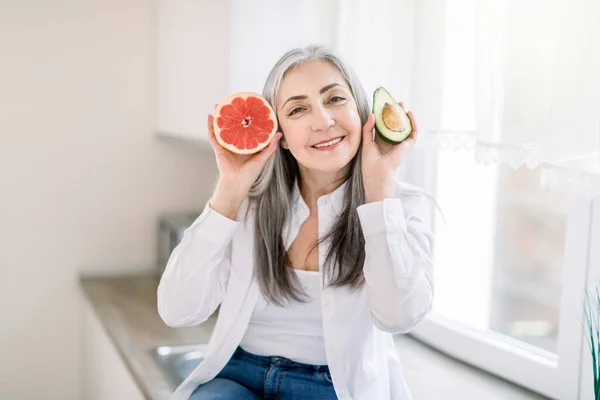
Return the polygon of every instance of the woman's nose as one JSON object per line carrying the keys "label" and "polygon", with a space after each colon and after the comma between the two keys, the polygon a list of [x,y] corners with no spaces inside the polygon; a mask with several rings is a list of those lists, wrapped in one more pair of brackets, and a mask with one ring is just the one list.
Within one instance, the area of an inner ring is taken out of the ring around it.
{"label": "woman's nose", "polygon": [[312,127],[313,131],[327,131],[333,126],[335,122],[328,110],[323,107],[319,107],[314,109],[313,116],[313,120]]}

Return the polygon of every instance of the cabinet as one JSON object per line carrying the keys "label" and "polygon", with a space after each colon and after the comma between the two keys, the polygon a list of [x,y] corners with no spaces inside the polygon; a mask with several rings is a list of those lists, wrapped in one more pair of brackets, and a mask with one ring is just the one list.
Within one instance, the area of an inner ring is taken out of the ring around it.
{"label": "cabinet", "polygon": [[156,36],[156,71],[157,81],[156,94],[157,98],[156,127],[158,135],[199,140],[207,143],[206,121],[207,115],[213,111],[215,103],[226,96],[229,90],[229,2],[208,0],[157,0]]}
{"label": "cabinet", "polygon": [[278,59],[290,48],[314,43],[331,44],[334,26],[331,22],[331,16],[334,11],[335,2],[323,2],[319,0],[308,0],[301,2],[282,2],[278,0],[157,0],[157,131],[163,137],[188,139],[208,145],[206,133],[206,115],[212,112],[215,104],[231,93],[242,91],[262,92],[264,83],[270,70]]}
{"label": "cabinet", "polygon": [[335,26],[332,16],[336,8],[336,2],[331,2],[319,0],[306,0],[295,2],[283,2],[279,0],[230,0],[230,60],[231,64],[230,73],[230,88],[231,92],[242,91],[252,91],[261,93],[268,74],[279,58],[287,51],[294,47],[299,47],[314,43],[332,45]]}
{"label": "cabinet", "polygon": [[84,356],[83,387],[83,398],[87,400],[113,400],[117,399],[138,400],[145,400],[144,396],[138,387],[129,371],[112,343],[94,311],[89,303],[85,302]]}

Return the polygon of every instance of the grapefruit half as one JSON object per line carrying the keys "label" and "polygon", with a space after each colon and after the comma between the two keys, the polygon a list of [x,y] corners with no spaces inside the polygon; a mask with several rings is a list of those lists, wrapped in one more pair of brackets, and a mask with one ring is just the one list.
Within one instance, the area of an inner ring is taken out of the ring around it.
{"label": "grapefruit half", "polygon": [[227,97],[217,105],[213,122],[215,137],[221,146],[237,154],[254,154],[268,146],[277,130],[277,120],[274,110],[264,97],[256,93],[250,92],[238,92]]}

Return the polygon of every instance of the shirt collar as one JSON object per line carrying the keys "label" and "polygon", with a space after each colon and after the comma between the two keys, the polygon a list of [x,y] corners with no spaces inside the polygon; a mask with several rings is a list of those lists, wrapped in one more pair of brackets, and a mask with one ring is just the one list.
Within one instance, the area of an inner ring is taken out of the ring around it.
{"label": "shirt collar", "polygon": [[[343,211],[345,191],[348,185],[348,178],[346,181],[332,192],[328,194],[318,197],[318,206],[332,206],[335,211],[338,215]],[[292,209],[296,209],[300,208],[308,211],[308,207],[300,193],[298,182],[296,178],[292,190]]]}

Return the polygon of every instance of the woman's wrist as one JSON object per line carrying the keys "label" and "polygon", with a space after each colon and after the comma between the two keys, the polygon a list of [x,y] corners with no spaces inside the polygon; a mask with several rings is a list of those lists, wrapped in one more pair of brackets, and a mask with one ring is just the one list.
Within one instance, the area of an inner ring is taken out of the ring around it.
{"label": "woman's wrist", "polygon": [[393,198],[395,195],[395,179],[393,175],[388,177],[383,177],[379,179],[375,180],[365,181],[365,199],[366,203],[370,203],[380,201],[387,198]]}
{"label": "woman's wrist", "polygon": [[240,190],[239,185],[223,183],[219,182],[217,185],[210,202],[210,207],[214,210],[226,217],[232,220],[235,220],[238,211],[247,193]]}

